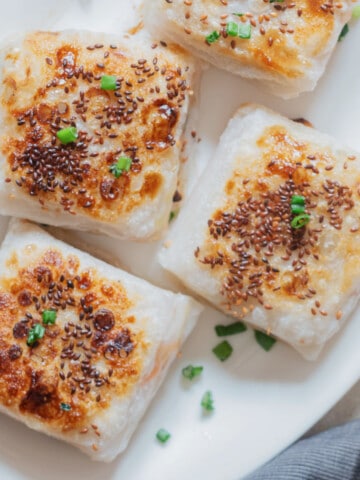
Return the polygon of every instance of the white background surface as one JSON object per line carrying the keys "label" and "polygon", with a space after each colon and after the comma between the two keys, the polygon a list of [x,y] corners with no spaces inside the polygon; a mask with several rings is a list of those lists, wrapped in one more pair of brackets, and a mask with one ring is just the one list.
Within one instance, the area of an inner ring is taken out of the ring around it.
{"label": "white background surface", "polygon": [[[95,464],[72,448],[34,432],[4,416],[0,417],[0,479],[56,480],[84,478],[88,480],[124,480],[182,479],[233,480],[241,478],[301,436],[355,384],[360,375],[360,350],[357,345],[360,334],[360,314],[356,315],[330,344],[317,363],[307,363],[285,345],[277,344],[270,353],[263,352],[255,342],[251,331],[230,339],[235,354],[223,365],[211,353],[211,348],[219,342],[212,327],[217,323],[230,321],[208,308],[202,319],[138,429],[126,453],[111,464]],[[192,161],[195,171],[201,170],[232,113],[242,102],[253,101],[264,104],[292,118],[305,116],[319,129],[336,136],[345,143],[360,150],[360,105],[358,47],[360,43],[360,24],[352,25],[350,33],[338,47],[326,74],[314,93],[302,95],[299,99],[285,102],[265,94],[248,82],[211,68],[204,75],[199,98],[200,112],[199,121],[191,120],[190,127],[196,129],[202,140]],[[1,0],[0,35],[16,30],[36,28],[49,29],[75,27],[117,32],[138,18],[134,7],[139,1],[121,0],[90,1],[14,0],[7,2]],[[153,279],[157,266],[153,256],[155,245],[130,247],[122,242],[86,235],[88,242],[114,252],[114,261],[120,260],[135,273]],[[181,379],[181,368],[191,362],[205,367],[202,377],[190,386]],[[203,416],[200,406],[201,395],[208,389],[213,391],[216,410],[212,415]],[[161,426],[172,432],[172,439],[163,447],[153,438]],[[4,233],[6,219],[0,219],[0,231]],[[163,276],[160,283],[167,283]]]}

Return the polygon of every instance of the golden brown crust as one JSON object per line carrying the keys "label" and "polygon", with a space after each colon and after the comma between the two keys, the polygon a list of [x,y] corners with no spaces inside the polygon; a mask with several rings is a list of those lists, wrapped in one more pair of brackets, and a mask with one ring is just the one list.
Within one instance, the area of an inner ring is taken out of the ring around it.
{"label": "golden brown crust", "polygon": [[[7,159],[6,182],[12,182],[31,197],[36,197],[42,206],[54,206],[74,214],[80,213],[102,221],[113,222],[120,216],[149,201],[149,176],[153,170],[157,172],[157,186],[162,185],[161,163],[179,139],[180,110],[187,98],[189,90],[186,57],[179,48],[157,46],[148,58],[137,58],[135,53],[122,46],[96,44],[87,46],[82,43],[81,38],[70,34],[69,41],[64,34],[38,32],[27,36],[19,52],[10,51],[5,61],[1,105],[7,127],[1,137],[2,153]],[[71,125],[77,126],[79,138],[72,144],[64,145],[55,137],[58,131]],[[116,178],[109,170],[121,155],[132,158],[131,170]],[[117,91],[101,90],[100,83],[102,75],[116,75],[118,84]],[[19,60],[23,48],[27,57],[22,59],[21,72],[8,67]],[[151,196],[156,196],[157,190],[154,182]]]}
{"label": "golden brown crust", "polygon": [[[18,268],[16,277],[2,279],[0,283],[0,320],[2,327],[0,331],[0,402],[27,417],[35,417],[55,429],[62,431],[86,431],[92,418],[107,409],[111,398],[129,395],[141,372],[143,355],[147,348],[140,331],[134,331],[135,318],[129,312],[131,304],[122,285],[101,277],[94,270],[80,270],[78,258],[74,256],[63,257],[57,249],[49,249],[27,268]],[[41,324],[45,329],[45,336],[29,347],[27,343],[29,331],[36,324]],[[57,311],[55,324],[43,324],[42,311],[50,309]],[[18,264],[14,255],[10,260],[13,270]]]}
{"label": "golden brown crust", "polygon": [[[264,1],[263,10],[260,4],[257,11],[234,11],[234,6],[229,7],[228,2],[215,0],[203,0],[182,2],[182,0],[160,0],[162,7],[166,12],[170,23],[169,31],[177,29],[186,42],[208,43],[209,56],[213,48],[214,53],[237,60],[245,67],[255,67],[260,70],[272,72],[286,78],[295,79],[304,76],[304,72],[310,65],[310,59],[319,56],[326,51],[333,33],[335,21],[334,16],[342,11],[350,2],[325,2],[321,0],[285,0],[281,3]],[[243,39],[227,34],[226,27],[228,22],[234,22],[240,25],[250,25],[251,31],[251,38]],[[220,38],[213,42],[207,42],[206,38],[214,32],[220,33]]]}
{"label": "golden brown crust", "polygon": [[[340,259],[344,259],[342,280],[336,293],[343,296],[349,291],[359,265],[360,249],[356,240],[359,229],[357,217],[360,178],[355,155],[344,156],[343,164],[339,167],[340,159],[329,149],[314,145],[291,134],[285,126],[274,125],[265,129],[256,143],[260,153],[251,164],[241,168],[241,173],[235,170],[233,176],[224,187],[224,204],[219,207],[208,221],[206,240],[195,250],[195,256],[202,268],[210,268],[213,275],[221,279],[221,294],[224,298],[224,307],[237,316],[246,316],[254,306],[259,304],[270,310],[287,301],[306,300],[312,315],[326,316],[327,312],[320,305],[318,298],[326,298],[327,282],[333,274],[326,266],[324,255],[324,237],[329,236]],[[301,228],[294,228],[291,223],[298,214],[292,213],[291,205],[294,195],[304,196],[304,213],[309,215],[309,223]],[[342,168],[344,173],[339,175],[332,172],[336,168]]]}

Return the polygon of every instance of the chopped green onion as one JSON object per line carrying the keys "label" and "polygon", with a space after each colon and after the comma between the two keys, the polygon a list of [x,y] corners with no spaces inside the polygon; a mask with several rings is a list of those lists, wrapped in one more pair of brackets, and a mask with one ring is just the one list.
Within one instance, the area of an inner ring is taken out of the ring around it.
{"label": "chopped green onion", "polygon": [[62,143],[66,145],[66,144],[73,143],[78,137],[78,133],[76,128],[74,127],[68,127],[63,129],[62,129],[57,132],[57,137],[61,142]]}
{"label": "chopped green onion", "polygon": [[66,411],[70,411],[71,409],[71,405],[66,403],[61,403],[60,406],[61,410]]}
{"label": "chopped green onion", "polygon": [[305,197],[301,195],[293,195],[291,199],[291,204],[294,205],[299,205],[304,206],[305,204]]}
{"label": "chopped green onion", "polygon": [[273,346],[276,342],[276,339],[272,337],[267,335],[264,333],[259,331],[255,331],[255,337],[258,344],[266,351],[270,351]]}
{"label": "chopped green onion", "polygon": [[212,350],[215,355],[220,361],[224,361],[228,359],[231,355],[233,351],[233,349],[229,342],[225,341],[219,344],[215,347]]}
{"label": "chopped green onion", "polygon": [[310,215],[305,213],[303,213],[299,215],[295,216],[291,222],[291,227],[295,229],[299,229],[307,225],[310,221]]}
{"label": "chopped green onion", "polygon": [[40,324],[35,324],[29,331],[27,341],[27,345],[30,346],[34,345],[39,339],[43,338],[45,332],[45,328]]}
{"label": "chopped green onion", "polygon": [[206,391],[202,397],[201,402],[201,406],[207,411],[213,411],[214,409],[214,403],[213,396],[211,391]]}
{"label": "chopped green onion", "polygon": [[171,222],[176,216],[176,212],[172,211],[171,210],[169,217],[169,222]]}
{"label": "chopped green onion", "polygon": [[339,42],[343,40],[345,36],[349,33],[349,25],[347,24],[345,24],[338,38],[338,40]]}
{"label": "chopped green onion", "polygon": [[282,3],[285,1],[283,0],[270,0],[269,4],[270,3]]}
{"label": "chopped green onion", "polygon": [[292,204],[291,207],[291,212],[296,215],[301,214],[303,214],[305,211],[305,207],[300,205],[294,204]]}
{"label": "chopped green onion", "polygon": [[209,44],[213,43],[219,39],[220,35],[221,34],[217,31],[213,31],[212,33],[205,37],[206,42]]}
{"label": "chopped green onion", "polygon": [[233,13],[231,14],[239,17],[241,17],[245,14],[241,13]]}
{"label": "chopped green onion", "polygon": [[231,36],[236,37],[238,34],[239,28],[237,23],[233,22],[228,22],[226,26],[226,31],[229,36]]}
{"label": "chopped green onion", "polygon": [[156,433],[156,437],[161,443],[165,443],[170,439],[171,435],[168,431],[162,428]]}
{"label": "chopped green onion", "polygon": [[44,310],[42,314],[43,323],[46,324],[55,324],[57,313],[56,311],[52,310]]}
{"label": "chopped green onion", "polygon": [[115,163],[110,166],[109,171],[117,178],[118,178],[126,171],[127,173],[130,169],[132,163],[132,159],[128,157],[124,156],[118,159]]}
{"label": "chopped green onion", "polygon": [[217,335],[220,337],[232,335],[240,333],[245,332],[247,329],[246,325],[242,322],[239,321],[228,325],[219,325],[215,326],[215,330]]}
{"label": "chopped green onion", "polygon": [[203,367],[201,366],[196,366],[188,365],[188,366],[182,369],[182,374],[184,378],[191,380],[193,380],[193,379],[201,374],[203,370]]}
{"label": "chopped green onion", "polygon": [[246,24],[243,23],[239,25],[238,30],[238,36],[243,39],[250,39],[251,37],[251,24],[248,23]]}
{"label": "chopped green onion", "polygon": [[112,90],[116,90],[117,87],[116,78],[115,76],[111,76],[105,75],[101,77],[101,89],[110,91]]}
{"label": "chopped green onion", "polygon": [[354,7],[352,13],[352,18],[355,19],[359,19],[360,17],[360,5],[358,5]]}

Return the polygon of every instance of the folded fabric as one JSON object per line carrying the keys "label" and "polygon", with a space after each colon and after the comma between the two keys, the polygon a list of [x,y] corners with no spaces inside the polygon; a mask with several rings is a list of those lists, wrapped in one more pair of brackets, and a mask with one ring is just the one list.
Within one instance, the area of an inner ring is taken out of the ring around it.
{"label": "folded fabric", "polygon": [[300,441],[282,453],[263,467],[246,478],[246,480],[360,480],[360,419],[321,433],[315,436]]}

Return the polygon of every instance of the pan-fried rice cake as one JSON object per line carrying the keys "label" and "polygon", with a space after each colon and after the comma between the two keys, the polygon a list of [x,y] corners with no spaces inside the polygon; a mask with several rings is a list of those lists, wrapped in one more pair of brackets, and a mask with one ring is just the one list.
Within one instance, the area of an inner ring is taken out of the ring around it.
{"label": "pan-fried rice cake", "polygon": [[351,16],[353,0],[345,0],[341,2],[318,0],[286,0],[282,1],[256,0],[188,0],[154,0],[148,2],[148,11],[149,25],[154,27],[154,32],[175,40],[214,65],[250,79],[257,79],[269,87],[273,93],[284,98],[296,96],[302,92],[312,90],[322,75],[344,25]]}
{"label": "pan-fried rice cake", "polygon": [[54,238],[35,225],[14,219],[0,250],[0,411],[20,420],[30,427],[70,443],[79,448],[95,460],[109,461],[126,448],[132,434],[164,378],[170,364],[178,353],[183,342],[192,329],[202,307],[188,297],[163,290],[92,257]]}
{"label": "pan-fried rice cake", "polygon": [[194,71],[193,60],[177,46],[154,45],[147,37],[116,37],[100,33],[66,31],[62,32],[36,32],[5,42],[0,53],[0,119],[2,126],[0,137],[0,214],[18,216],[49,224],[101,232],[118,237],[142,240],[158,236],[167,225],[177,184],[177,176],[180,160],[181,138],[189,107]]}
{"label": "pan-fried rice cake", "polygon": [[360,158],[330,137],[313,129],[291,121],[261,106],[245,105],[238,111],[225,130],[212,160],[179,215],[161,253],[161,264],[183,281],[186,286],[226,313],[240,319],[290,344],[308,359],[314,359],[326,343],[340,328],[357,305],[360,289]]}

